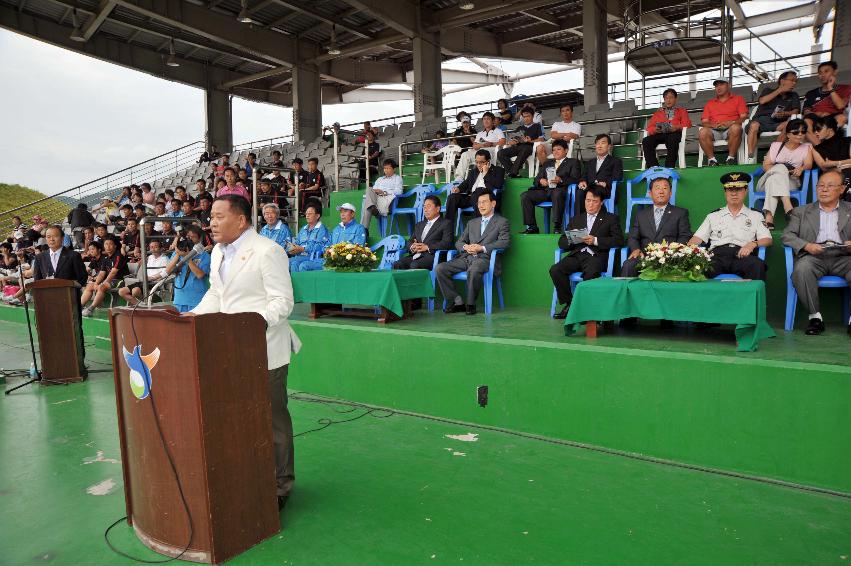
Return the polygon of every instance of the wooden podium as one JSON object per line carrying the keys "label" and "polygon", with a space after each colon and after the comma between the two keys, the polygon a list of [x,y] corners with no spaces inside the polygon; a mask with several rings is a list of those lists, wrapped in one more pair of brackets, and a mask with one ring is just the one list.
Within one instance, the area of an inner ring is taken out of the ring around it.
{"label": "wooden podium", "polygon": [[29,287],[32,291],[38,336],[42,372],[45,384],[83,381],[87,374],[84,362],[83,338],[80,323],[79,284],[74,281],[62,279],[44,279],[35,282]]}
{"label": "wooden podium", "polygon": [[[137,308],[131,328],[131,308],[116,308],[110,314],[117,410],[128,521],[143,544],[160,554],[175,557],[190,543],[181,559],[218,565],[280,531],[275,471],[264,321],[256,313],[179,316],[175,310]],[[172,457],[191,517],[192,537],[191,543],[189,522],[160,432]],[[144,392],[144,375],[137,371],[142,360],[151,369],[149,395]],[[128,356],[137,345],[141,346],[138,357]]]}

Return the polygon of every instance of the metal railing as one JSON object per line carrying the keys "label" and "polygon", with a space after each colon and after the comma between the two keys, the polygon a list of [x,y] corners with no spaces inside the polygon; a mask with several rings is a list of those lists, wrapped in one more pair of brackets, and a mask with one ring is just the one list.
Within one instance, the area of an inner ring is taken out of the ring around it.
{"label": "metal railing", "polygon": [[290,144],[294,142],[294,134],[289,134],[280,136],[240,143],[233,146],[232,151],[249,151],[279,144]]}

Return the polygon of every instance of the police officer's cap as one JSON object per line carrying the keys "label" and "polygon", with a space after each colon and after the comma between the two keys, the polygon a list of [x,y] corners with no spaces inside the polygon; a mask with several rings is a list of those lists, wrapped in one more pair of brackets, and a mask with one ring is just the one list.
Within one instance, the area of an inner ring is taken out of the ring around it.
{"label": "police officer's cap", "polygon": [[738,189],[747,188],[751,178],[749,174],[742,172],[732,172],[724,175],[720,178],[720,182],[725,190],[730,189]]}

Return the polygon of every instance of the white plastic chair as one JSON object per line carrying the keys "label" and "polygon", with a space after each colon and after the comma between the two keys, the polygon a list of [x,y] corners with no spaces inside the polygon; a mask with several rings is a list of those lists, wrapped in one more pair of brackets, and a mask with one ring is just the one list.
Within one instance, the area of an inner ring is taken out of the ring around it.
{"label": "white plastic chair", "polygon": [[[682,169],[686,168],[685,148],[686,142],[687,128],[682,128],[681,138],[678,150],[678,167]],[[646,157],[642,152],[642,159],[641,170],[646,170]],[[658,144],[654,150],[657,151],[660,149],[666,149],[665,144]],[[642,139],[648,135],[646,130],[643,130]]]}
{"label": "white plastic chair", "polygon": [[[533,147],[533,152],[527,161],[527,167],[529,171],[529,177],[533,178],[537,176],[539,169],[539,163],[536,156],[538,146],[546,142],[534,142]],[[568,140],[568,147],[566,157],[571,158],[573,157],[574,145],[575,139]],[[549,159],[553,159],[552,152],[546,157]]]}
{"label": "white plastic chair", "polygon": [[[747,144],[746,135],[748,122],[744,122],[742,125],[742,138],[740,146],[737,152],[737,159],[739,164],[744,164],[747,157]],[[699,168],[704,166],[703,163],[705,156],[702,146],[698,143],[698,160],[697,165]],[[728,146],[728,142],[725,140],[714,141],[713,145],[715,148]],[[722,159],[718,159],[716,151],[716,158],[719,164],[723,165],[726,158]],[[682,143],[680,147],[684,147]],[[700,126],[698,130],[699,133]]]}
{"label": "white plastic chair", "polygon": [[[435,171],[442,170],[445,176],[444,181],[447,182],[451,177],[457,155],[460,153],[461,149],[459,146],[450,144],[434,152],[423,152],[423,170],[421,184],[425,184],[425,179],[429,171]],[[439,157],[433,164],[429,162],[429,157]]]}

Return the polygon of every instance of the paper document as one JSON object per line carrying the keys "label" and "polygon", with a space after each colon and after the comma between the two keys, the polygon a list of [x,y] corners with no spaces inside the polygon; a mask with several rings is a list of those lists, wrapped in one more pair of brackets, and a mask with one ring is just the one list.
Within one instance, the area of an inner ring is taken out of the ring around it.
{"label": "paper document", "polygon": [[565,230],[564,234],[568,241],[568,245],[573,245],[583,243],[583,239],[588,236],[588,230],[584,228],[583,229]]}

